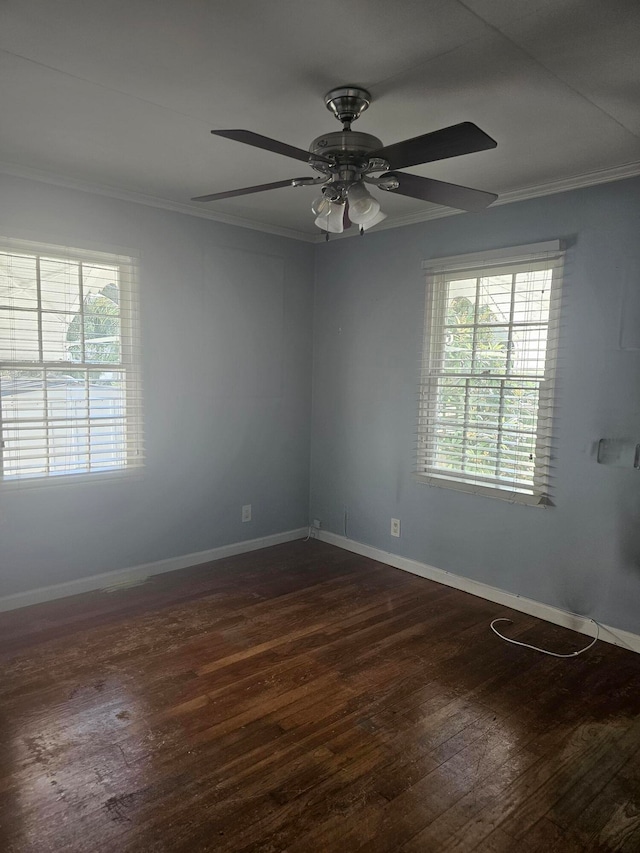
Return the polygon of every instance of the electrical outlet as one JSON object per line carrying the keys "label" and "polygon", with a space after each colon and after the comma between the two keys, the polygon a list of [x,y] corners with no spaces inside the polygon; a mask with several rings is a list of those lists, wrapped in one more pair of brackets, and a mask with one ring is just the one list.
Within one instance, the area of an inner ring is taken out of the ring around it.
{"label": "electrical outlet", "polygon": [[242,506],[242,522],[250,522],[252,519],[252,508],[250,504]]}
{"label": "electrical outlet", "polygon": [[312,527],[319,529],[321,528],[321,520],[319,519],[313,519]]}
{"label": "electrical outlet", "polygon": [[391,535],[395,537],[400,537],[400,520],[392,518],[391,521]]}

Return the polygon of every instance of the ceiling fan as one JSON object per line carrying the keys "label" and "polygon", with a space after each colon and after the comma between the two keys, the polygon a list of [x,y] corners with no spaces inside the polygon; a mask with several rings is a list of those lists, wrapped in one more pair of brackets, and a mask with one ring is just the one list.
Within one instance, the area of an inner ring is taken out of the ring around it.
{"label": "ceiling fan", "polygon": [[312,204],[316,225],[327,233],[340,233],[354,222],[362,233],[387,218],[365,185],[371,185],[383,190],[466,211],[476,211],[484,208],[497,199],[495,194],[398,171],[400,169],[496,147],[497,143],[473,123],[464,122],[386,146],[376,136],[351,130],[351,125],[369,106],[372,97],[367,90],[351,85],[330,90],[324,98],[326,106],[343,125],[342,130],[328,133],[316,138],[307,151],[247,130],[211,130],[213,134],[306,162],[320,175],[316,177],[300,177],[196,197],[191,201],[206,202],[286,187],[320,185],[321,193]]}

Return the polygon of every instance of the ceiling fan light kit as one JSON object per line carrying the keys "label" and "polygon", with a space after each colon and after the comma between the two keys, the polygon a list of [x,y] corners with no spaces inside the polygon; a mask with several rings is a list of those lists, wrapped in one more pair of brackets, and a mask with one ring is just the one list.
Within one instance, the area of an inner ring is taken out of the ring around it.
{"label": "ceiling fan light kit", "polygon": [[322,208],[322,212],[315,218],[315,224],[320,228],[328,233],[342,233],[344,229],[344,208],[341,204],[322,198],[323,204],[326,204],[326,208]]}
{"label": "ceiling fan light kit", "polygon": [[380,204],[368,191],[362,181],[351,185],[347,191],[347,197],[349,204],[349,216],[352,222],[361,226],[369,225],[377,217],[380,212]]}
{"label": "ceiling fan light kit", "polygon": [[327,233],[341,233],[353,223],[362,233],[385,219],[378,200],[370,193],[365,184],[428,202],[468,211],[479,211],[495,201],[498,195],[395,170],[496,147],[497,143],[473,123],[465,122],[384,147],[380,139],[370,134],[353,131],[350,126],[371,104],[371,95],[367,90],[354,86],[345,86],[331,90],[324,96],[325,105],[342,124],[342,130],[328,133],[314,139],[308,152],[247,130],[212,130],[212,134],[306,162],[318,173],[319,177],[303,177],[197,197],[193,201],[211,201],[290,186],[320,186],[322,192],[311,204],[316,226]]}

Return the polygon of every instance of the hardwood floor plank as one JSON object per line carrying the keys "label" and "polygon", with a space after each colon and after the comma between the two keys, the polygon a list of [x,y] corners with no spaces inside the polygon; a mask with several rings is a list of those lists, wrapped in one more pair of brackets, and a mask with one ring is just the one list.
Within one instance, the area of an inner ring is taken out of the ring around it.
{"label": "hardwood floor plank", "polygon": [[119,853],[124,852],[307,853],[456,851],[569,853],[640,849],[640,657],[600,642],[581,658],[560,661],[503,643],[489,629],[489,620],[503,614],[514,620],[510,634],[536,644],[572,649],[582,642],[571,632],[316,541],[300,541],[149,579],[145,584],[109,594],[97,592],[0,615],[0,850],[10,853]]}

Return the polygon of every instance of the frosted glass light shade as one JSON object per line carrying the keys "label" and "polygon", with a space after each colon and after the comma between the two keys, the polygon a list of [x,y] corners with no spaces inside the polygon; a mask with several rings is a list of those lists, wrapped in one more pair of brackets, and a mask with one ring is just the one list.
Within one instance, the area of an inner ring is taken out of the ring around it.
{"label": "frosted glass light shade", "polygon": [[379,215],[380,211],[380,205],[376,199],[371,195],[362,183],[358,183],[351,186],[348,191],[349,209],[349,216],[352,222],[362,227],[372,227],[368,224]]}
{"label": "frosted glass light shade", "polygon": [[329,206],[328,212],[322,215],[318,215],[315,221],[316,226],[330,233],[342,233],[344,229],[343,221],[344,215],[344,205],[332,202],[327,202]]}
{"label": "frosted glass light shade", "polygon": [[331,202],[323,195],[319,196],[313,201],[311,209],[314,214],[318,217],[322,217],[329,214],[331,207]]}
{"label": "frosted glass light shade", "polygon": [[359,226],[361,229],[365,231],[374,226],[378,224],[388,217],[388,216],[379,209],[378,212],[375,216]]}

